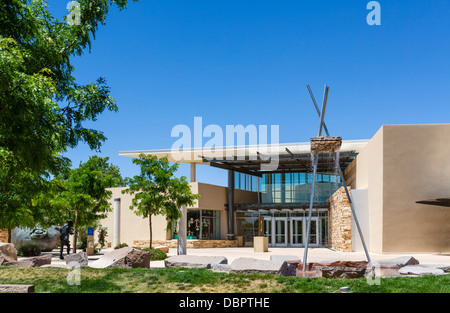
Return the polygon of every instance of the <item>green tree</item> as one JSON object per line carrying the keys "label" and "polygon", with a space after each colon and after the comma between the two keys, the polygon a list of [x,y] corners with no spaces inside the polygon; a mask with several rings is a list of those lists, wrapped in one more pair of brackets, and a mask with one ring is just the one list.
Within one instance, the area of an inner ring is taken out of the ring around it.
{"label": "green tree", "polygon": [[133,159],[133,163],[140,166],[140,175],[135,176],[129,180],[129,187],[121,192],[134,195],[130,208],[137,215],[149,219],[150,241],[149,248],[152,249],[152,215],[162,215],[166,217],[169,229],[172,224],[170,221],[177,221],[181,216],[181,212],[180,208],[185,205],[190,206],[194,205],[195,200],[199,198],[199,194],[193,194],[189,184],[184,176],[180,178],[174,177],[179,165],[176,163],[171,166],[166,156],[158,160],[157,156],[140,154],[139,158]]}
{"label": "green tree", "polygon": [[33,197],[39,192],[45,191],[48,186],[46,179],[40,176],[36,176],[33,172],[21,169],[19,163],[16,159],[13,154],[3,151],[3,153],[0,152],[0,229],[8,229],[8,242],[11,242],[11,236],[12,230],[16,227],[34,227]]}
{"label": "green tree", "polygon": [[87,143],[91,149],[98,149],[106,138],[101,131],[84,127],[84,122],[96,120],[104,110],[118,111],[116,101],[110,95],[110,90],[104,78],[100,77],[95,82],[84,85],[78,84],[73,74],[75,68],[71,63],[71,57],[82,55],[86,48],[91,48],[92,41],[100,24],[105,24],[107,14],[112,4],[123,10],[127,5],[127,0],[78,0],[79,6],[73,8],[80,22],[71,26],[65,21],[54,18],[49,12],[46,0],[3,0],[0,7],[0,148],[21,155],[21,160],[27,167],[40,173],[50,170],[57,170],[68,163],[61,153],[75,146],[81,141]]}
{"label": "green tree", "polygon": [[96,156],[91,156],[87,162],[81,163],[79,167],[70,171],[68,177],[57,177],[55,184],[58,188],[57,194],[52,201],[52,206],[54,210],[59,211],[64,218],[71,217],[74,223],[74,233],[73,252],[76,253],[77,237],[79,227],[94,225],[99,219],[105,218],[107,214],[112,208],[108,200],[111,196],[112,192],[106,189],[117,185],[122,178],[118,172],[116,167],[108,163],[109,157],[103,158]]}
{"label": "green tree", "polygon": [[112,6],[124,10],[127,6],[127,0],[78,0],[79,6],[74,6],[70,14],[77,16],[75,24],[53,17],[48,10],[46,0],[1,0],[0,8],[0,171],[7,170],[0,175],[0,185],[1,208],[5,210],[0,215],[3,224],[19,221],[28,220],[31,195],[39,193],[45,179],[59,174],[70,166],[70,160],[62,155],[69,149],[76,147],[80,142],[84,142],[93,150],[98,151],[106,138],[101,131],[86,127],[85,123],[95,121],[105,111],[118,112],[118,107],[111,95],[105,79],[100,77],[87,84],[78,84],[74,75],[75,68],[72,64],[71,59],[89,50],[99,26],[105,24],[107,15]]}

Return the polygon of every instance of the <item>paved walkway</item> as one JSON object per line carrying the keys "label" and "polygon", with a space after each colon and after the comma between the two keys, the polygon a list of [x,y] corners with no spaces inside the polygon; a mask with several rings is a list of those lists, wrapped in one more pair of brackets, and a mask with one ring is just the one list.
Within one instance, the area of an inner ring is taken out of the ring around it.
{"label": "paved walkway", "polygon": [[[269,252],[254,252],[253,247],[240,247],[238,248],[211,248],[187,249],[187,255],[212,256],[223,256],[227,258],[229,264],[237,258],[242,257],[255,258],[259,259],[270,260],[270,255],[291,255],[298,256],[300,260],[303,260],[304,248],[277,248],[279,247],[269,248]],[[367,260],[364,252],[340,252],[325,248],[310,248],[308,251],[308,262],[337,261],[337,260],[346,261],[363,261]],[[426,253],[383,254],[370,253],[371,259],[374,263],[381,260],[385,260],[403,256],[412,256],[418,260],[422,264],[446,264],[450,265],[450,254]],[[65,261],[59,259],[59,250],[54,250],[51,252],[43,252],[43,254],[52,254],[52,265],[58,265],[65,266]],[[93,262],[105,254],[112,251],[114,248],[103,248],[100,253],[88,257],[89,262]],[[164,261],[151,261],[151,268],[160,268],[164,267]],[[177,249],[171,247],[167,256],[177,255]]]}

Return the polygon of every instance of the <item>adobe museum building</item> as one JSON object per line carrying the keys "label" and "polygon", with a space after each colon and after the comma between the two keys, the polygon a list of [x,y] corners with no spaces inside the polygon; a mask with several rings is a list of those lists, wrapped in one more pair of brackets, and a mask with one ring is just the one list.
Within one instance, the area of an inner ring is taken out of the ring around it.
{"label": "adobe museum building", "polygon": [[[362,251],[363,248],[340,177],[337,166],[341,168],[352,197],[356,213],[368,251],[378,253],[445,253],[450,251],[450,124],[429,124],[425,125],[383,125],[370,140],[343,140],[339,153],[321,153],[318,162],[309,240],[309,247],[326,247],[341,251]],[[264,222],[263,232],[271,247],[305,247],[307,220],[311,196],[312,168],[310,142],[304,143],[279,144],[270,147],[277,152],[279,165],[275,171],[263,171],[261,165],[264,161],[255,147],[222,147],[223,151],[237,155],[244,153],[245,158],[208,158],[201,149],[183,150],[186,156],[182,162],[191,164],[191,185],[193,192],[201,195],[194,206],[187,208],[187,248],[253,246],[254,237],[258,235],[258,222]],[[148,220],[137,216],[130,210],[131,196],[120,192],[125,188],[112,188],[113,195],[110,201],[114,209],[100,224],[108,228],[108,241],[114,244],[126,243],[130,246],[148,246],[149,234]],[[228,187],[213,185],[196,181],[196,166],[212,166],[228,171]],[[153,221],[153,244],[173,247],[177,245],[177,231],[166,231],[167,223],[164,216],[154,216]],[[173,161],[170,150],[119,152],[121,156],[138,157],[140,153],[151,154],[160,157],[166,156]]]}

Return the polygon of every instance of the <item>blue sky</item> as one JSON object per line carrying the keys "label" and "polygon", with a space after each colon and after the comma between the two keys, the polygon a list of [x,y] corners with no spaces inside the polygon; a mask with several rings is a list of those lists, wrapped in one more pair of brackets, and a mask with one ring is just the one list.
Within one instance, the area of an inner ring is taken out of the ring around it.
{"label": "blue sky", "polygon": [[[203,125],[216,124],[225,129],[225,125],[279,125],[281,142],[305,142],[316,135],[319,121],[306,88],[308,83],[320,103],[325,83],[331,87],[325,120],[332,136],[342,136],[344,140],[370,138],[384,124],[449,123],[450,112],[450,1],[381,1],[381,26],[369,26],[366,21],[368,1],[232,0],[142,0],[136,3],[131,1],[126,11],[111,10],[105,26],[99,28],[91,52],[73,60],[78,83],[87,83],[101,76],[106,78],[112,95],[118,101],[119,113],[104,113],[91,127],[103,131],[108,138],[98,154],[82,144],[67,153],[75,165],[94,154],[110,157],[111,162],[119,166],[124,176],[133,176],[137,171],[130,158],[118,156],[118,151],[170,148],[177,138],[171,138],[171,130],[177,123],[193,127],[194,116],[203,117]],[[226,185],[226,171],[199,165],[196,176],[199,181],[222,185]],[[50,9],[57,18],[67,14],[66,0],[49,0]],[[189,177],[189,166],[181,164],[179,174]]]}

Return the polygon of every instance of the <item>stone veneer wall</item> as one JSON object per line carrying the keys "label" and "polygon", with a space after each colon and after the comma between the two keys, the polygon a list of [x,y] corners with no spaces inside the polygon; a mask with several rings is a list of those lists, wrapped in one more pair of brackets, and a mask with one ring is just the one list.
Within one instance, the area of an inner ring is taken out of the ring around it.
{"label": "stone veneer wall", "polygon": [[[221,248],[234,247],[238,247],[238,240],[187,240],[187,248]],[[172,240],[152,240],[152,246],[166,246],[170,248],[177,248],[177,240],[176,239]],[[133,243],[133,247],[146,248],[149,246],[149,240],[136,240]]]}
{"label": "stone veneer wall", "polygon": [[340,187],[329,199],[330,204],[329,217],[329,227],[330,243],[330,247],[335,250],[345,252],[352,252],[352,247],[351,216],[351,209],[344,187]]}
{"label": "stone veneer wall", "polygon": [[8,239],[8,230],[6,230],[0,229],[0,242],[7,243]]}

